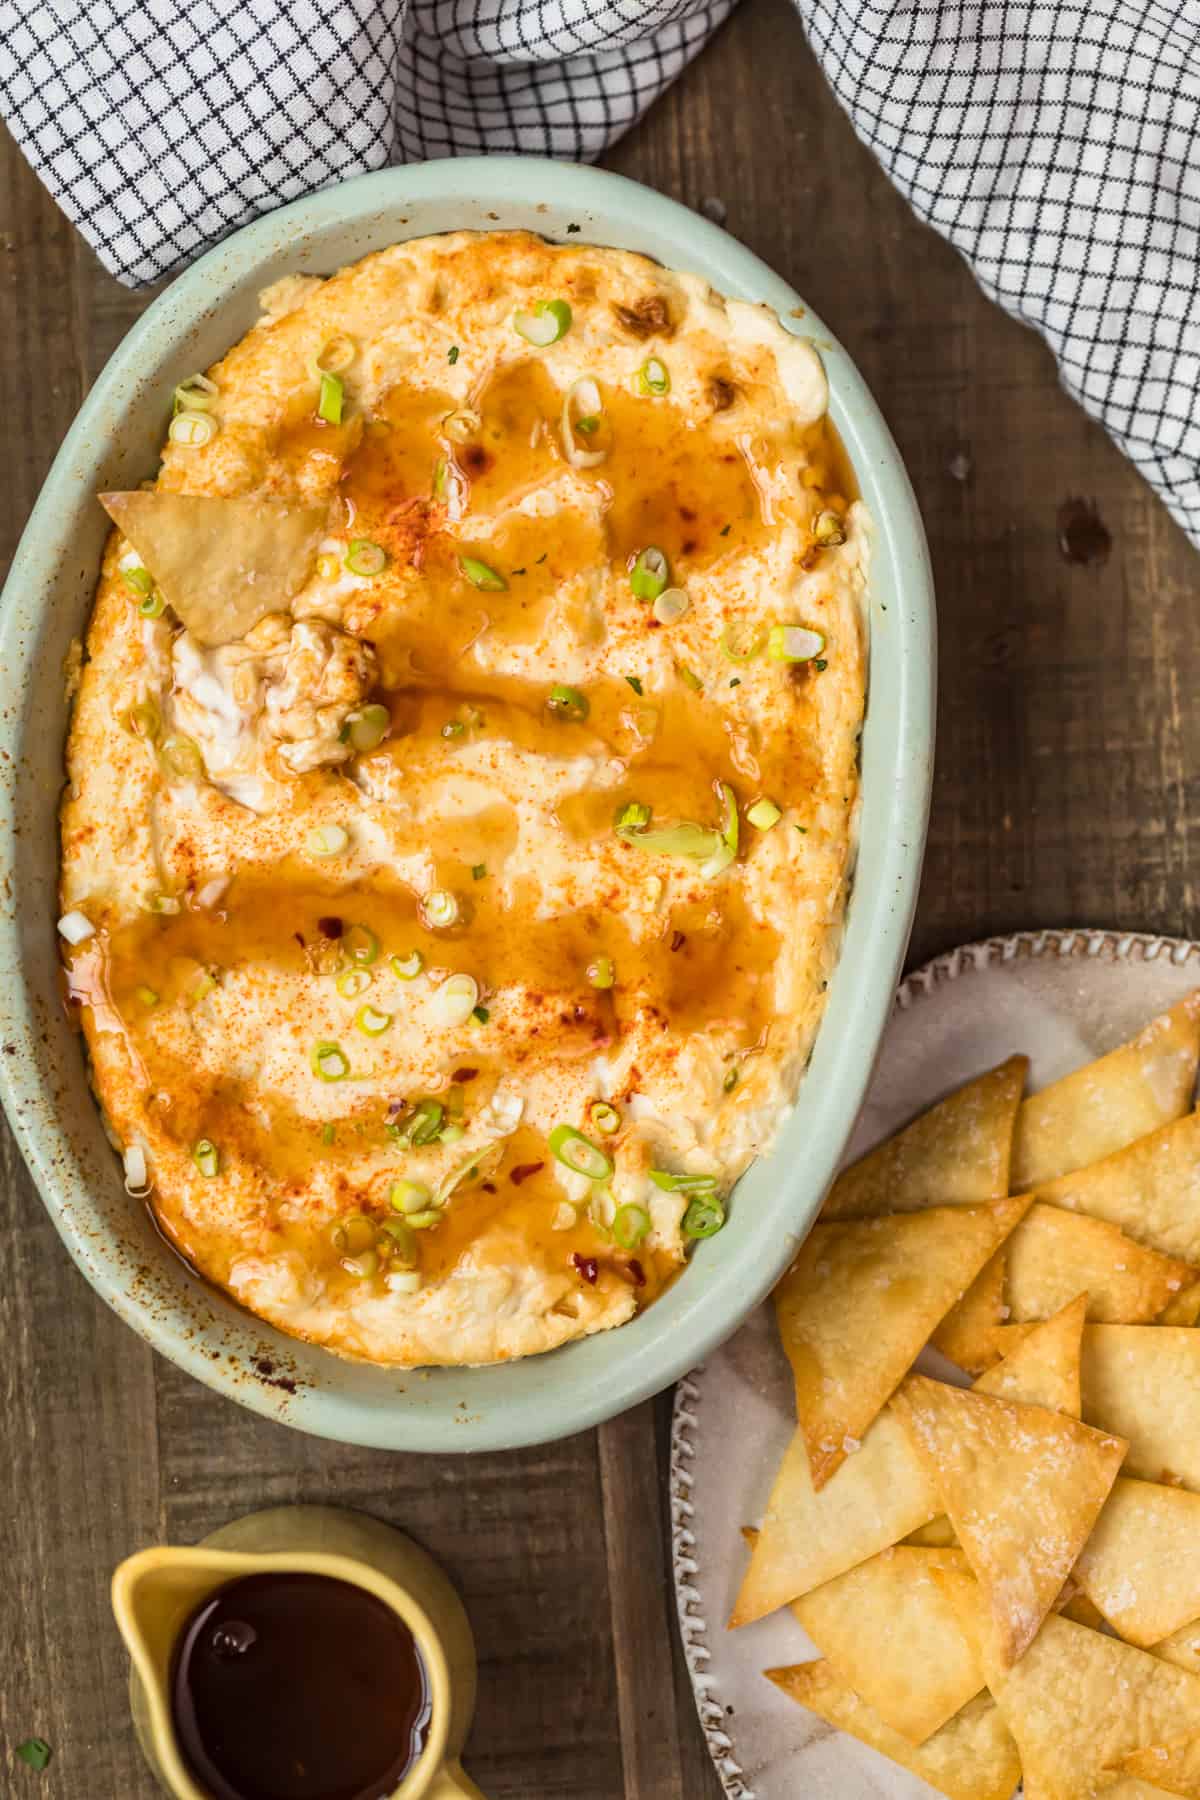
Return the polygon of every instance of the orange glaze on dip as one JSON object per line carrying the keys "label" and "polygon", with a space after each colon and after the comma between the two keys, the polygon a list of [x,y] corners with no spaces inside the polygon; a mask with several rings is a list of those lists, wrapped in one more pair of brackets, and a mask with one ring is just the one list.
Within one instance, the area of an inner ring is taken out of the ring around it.
{"label": "orange glaze on dip", "polygon": [[[211,371],[213,435],[199,447],[167,443],[157,492],[294,500],[325,525],[289,604],[233,639],[199,640],[169,601],[157,615],[130,603],[138,546],[114,534],[106,559],[71,736],[63,831],[63,910],[86,934],[64,946],[69,992],[85,1026],[100,1100],[166,1234],[197,1269],[274,1323],[344,1354],[397,1363],[490,1361],[539,1350],[625,1320],[682,1269],[689,1241],[721,1227],[735,1177],[771,1140],[804,1068],[836,949],[852,845],[863,690],[864,523],[814,355],[759,313],[623,253],[465,235],[397,247],[324,283],[279,291],[260,326]],[[530,344],[517,327],[554,295],[570,306],[570,325],[552,344]],[[322,418],[313,362],[339,362],[340,418]]]}

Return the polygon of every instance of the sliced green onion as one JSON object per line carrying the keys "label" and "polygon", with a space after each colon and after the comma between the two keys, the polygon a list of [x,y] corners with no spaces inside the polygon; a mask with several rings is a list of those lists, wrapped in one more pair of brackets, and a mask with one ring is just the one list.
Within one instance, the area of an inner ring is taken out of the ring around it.
{"label": "sliced green onion", "polygon": [[441,728],[441,736],[448,739],[457,737],[465,734],[466,726],[462,720],[452,720],[446,722]]}
{"label": "sliced green onion", "polygon": [[664,552],[656,546],[648,546],[637,555],[630,572],[630,584],[635,597],[640,600],[653,601],[668,588],[670,576],[669,562]]}
{"label": "sliced green onion", "polygon": [[569,1124],[559,1124],[553,1128],[549,1136],[549,1147],[553,1155],[569,1169],[594,1181],[610,1179],[615,1165],[605,1151]]}
{"label": "sliced green onion", "polygon": [[343,384],[336,374],[323,371],[320,375],[319,396],[317,410],[318,418],[331,425],[341,425],[342,416],[344,393]]}
{"label": "sliced green onion", "polygon": [[127,716],[127,725],[132,734],[152,742],[156,742],[161,732],[161,719],[157,705],[152,701],[147,699],[136,703],[131,707]]}
{"label": "sliced green onion", "polygon": [[439,1135],[439,1141],[448,1145],[459,1141],[466,1135],[464,1126],[454,1121],[452,1121],[444,1125]]}
{"label": "sliced green onion", "polygon": [[216,384],[202,374],[196,374],[186,378],[173,391],[173,409],[175,413],[190,412],[206,413],[210,411],[219,392]]}
{"label": "sliced green onion", "polygon": [[196,978],[187,995],[187,1003],[189,1007],[196,1005],[218,986],[217,976],[209,969],[202,969]]}
{"label": "sliced green onion", "polygon": [[595,435],[603,420],[603,403],[598,383],[588,374],[576,380],[564,395],[561,412],[561,435],[563,451],[568,462],[574,469],[586,469],[598,466],[606,460],[607,450],[603,447],[587,449],[580,443],[578,434],[588,437]]}
{"label": "sliced green onion", "polygon": [[39,1737],[30,1737],[15,1747],[14,1754],[31,1769],[40,1773],[46,1769],[52,1757],[51,1748],[47,1741]]}
{"label": "sliced green onion", "polygon": [[442,1028],[451,1029],[465,1023],[475,1010],[479,999],[479,987],[474,978],[467,973],[458,973],[450,976],[437,988],[432,998],[431,1007],[435,1023]]}
{"label": "sliced green onion", "polygon": [[199,747],[191,738],[181,735],[172,735],[163,741],[160,751],[161,758],[170,773],[182,778],[191,779],[203,776],[205,772],[204,760]]}
{"label": "sliced green onion", "polygon": [[690,667],[677,661],[674,666],[680,678],[690,690],[696,693],[703,693],[703,682]]}
{"label": "sliced green onion", "polygon": [[448,362],[452,365],[456,364],[460,355],[460,351],[459,346],[455,345],[450,347],[448,354]]}
{"label": "sliced green onion", "polygon": [[613,1135],[619,1130],[621,1119],[620,1111],[610,1103],[603,1101],[593,1101],[588,1110],[588,1119],[593,1127],[605,1135]]}
{"label": "sliced green onion", "polygon": [[139,601],[138,610],[140,616],[153,619],[161,617],[165,611],[166,603],[162,593],[156,589]]}
{"label": "sliced green onion", "polygon": [[205,1138],[198,1141],[194,1146],[192,1152],[192,1159],[199,1172],[207,1178],[213,1178],[219,1173],[220,1161],[219,1152],[213,1142]]}
{"label": "sliced green onion", "polygon": [[403,1270],[388,1273],[385,1277],[385,1284],[392,1292],[414,1293],[420,1290],[423,1284],[423,1278],[420,1270]]}
{"label": "sliced green onion", "polygon": [[610,957],[602,956],[595,959],[587,965],[586,973],[589,983],[595,988],[603,990],[612,988],[615,980],[615,973],[613,961]]}
{"label": "sliced green onion", "polygon": [[387,554],[383,547],[371,540],[359,538],[350,541],[343,565],[352,573],[362,577],[373,577],[379,575],[387,565]]}
{"label": "sliced green onion", "polygon": [[380,953],[380,943],[378,938],[367,926],[360,924],[352,924],[345,932],[340,940],[342,948],[347,952],[355,963],[368,967],[376,961]]}
{"label": "sliced green onion", "polygon": [[683,857],[696,860],[712,858],[726,846],[721,833],[714,829],[706,828],[692,821],[681,821],[671,825],[641,830],[629,830],[618,827],[618,834],[626,843],[647,853]]}
{"label": "sliced green onion", "polygon": [[518,310],[513,317],[514,328],[523,339],[535,347],[544,348],[560,340],[570,328],[572,321],[572,309],[564,299],[538,300],[530,310]]}
{"label": "sliced green onion", "polygon": [[388,1030],[393,1022],[393,1015],[379,1010],[368,1003],[360,1008],[355,1017],[355,1024],[360,1031],[369,1036],[379,1036]]}
{"label": "sliced green onion", "polygon": [[772,660],[791,663],[808,661],[820,655],[826,645],[825,635],[819,631],[800,625],[776,625],[770,629],[768,641],[768,654]]}
{"label": "sliced green onion", "polygon": [[599,415],[592,415],[576,419],[574,423],[574,429],[587,435],[592,435],[598,430],[601,422]]}
{"label": "sliced green onion", "polygon": [[736,1067],[732,1067],[727,1071],[722,1084],[723,1092],[728,1093],[732,1092],[737,1085],[739,1078],[739,1071]]}
{"label": "sliced green onion", "polygon": [[334,1223],[329,1232],[330,1240],[334,1248],[341,1253],[357,1254],[372,1248],[376,1240],[376,1227],[373,1221],[364,1214],[352,1214]]}
{"label": "sliced green onion", "polygon": [[717,1176],[713,1174],[677,1174],[653,1168],[648,1171],[651,1181],[663,1191],[702,1194],[714,1193],[717,1185]]}
{"label": "sliced green onion", "polygon": [[846,532],[844,522],[835,512],[827,510],[820,513],[813,524],[812,531],[815,540],[822,548],[835,547],[846,543]]}
{"label": "sliced green onion", "polygon": [[321,1138],[321,1142],[327,1146],[334,1145],[336,1138],[336,1129],[332,1122],[328,1122],[322,1126]]}
{"label": "sliced green onion", "polygon": [[471,872],[473,880],[479,881],[485,879],[487,874],[486,864],[480,863],[471,866]]}
{"label": "sliced green onion", "polygon": [[397,1217],[379,1220],[377,1227],[376,1246],[389,1256],[408,1262],[415,1260],[415,1244],[406,1219]]}
{"label": "sliced green onion", "polygon": [[642,697],[644,692],[642,680],[638,677],[634,676],[626,675],[624,679],[638,697]]}
{"label": "sliced green onion", "polygon": [[379,1272],[379,1257],[376,1250],[370,1249],[353,1256],[346,1256],[340,1259],[340,1266],[347,1273],[358,1279],[370,1279]]}
{"label": "sliced green onion", "polygon": [[587,719],[590,711],[590,705],[585,695],[577,688],[562,684],[556,684],[550,691],[547,702],[548,709],[557,717],[572,722],[582,722]]}
{"label": "sliced green onion", "polygon": [[503,1139],[498,1139],[474,1151],[461,1163],[456,1166],[440,1183],[434,1197],[435,1205],[442,1206],[459,1187],[481,1181],[494,1173],[504,1159],[505,1147]]}
{"label": "sliced green onion", "polygon": [[149,895],[144,903],[147,910],[153,913],[163,915],[176,915],[182,910],[181,903],[177,896],[161,892],[157,892]]}
{"label": "sliced green onion", "polygon": [[620,832],[629,832],[640,831],[649,825],[653,812],[649,805],[634,801],[626,804],[618,809],[615,818],[615,828]]}
{"label": "sliced green onion", "polygon": [[440,1133],[445,1115],[445,1109],[441,1103],[431,1098],[426,1098],[419,1102],[405,1127],[402,1134],[413,1147],[420,1147],[433,1141]]}
{"label": "sliced green onion", "polygon": [[673,587],[666,589],[655,598],[652,609],[654,618],[661,624],[668,625],[675,623],[688,612],[690,605],[689,597],[682,588]]}
{"label": "sliced green onion", "polygon": [[389,1203],[395,1211],[405,1215],[424,1210],[430,1206],[433,1198],[430,1190],[425,1184],[405,1179],[401,1179],[392,1183],[389,1192]]}
{"label": "sliced green onion", "polygon": [[429,926],[436,929],[443,929],[451,927],[458,921],[460,914],[459,904],[455,895],[447,890],[433,890],[423,898],[420,904],[423,917]]}
{"label": "sliced green onion", "polygon": [[459,559],[459,566],[464,576],[477,588],[483,591],[494,592],[507,591],[508,581],[487,563],[477,558],[463,555]]}
{"label": "sliced green onion", "polygon": [[184,447],[197,448],[202,447],[211,441],[217,433],[217,422],[206,413],[195,411],[181,411],[172,419],[168,428],[168,436],[171,441]]}
{"label": "sliced green onion", "polygon": [[392,955],[389,960],[389,964],[394,974],[401,980],[410,981],[420,973],[424,965],[424,958],[419,950],[413,950],[402,955]]}
{"label": "sliced green onion", "polygon": [[619,1248],[632,1251],[648,1235],[652,1222],[649,1214],[644,1207],[636,1204],[624,1204],[616,1210],[612,1225],[612,1235]]}
{"label": "sliced green onion", "polygon": [[381,704],[370,704],[347,715],[340,737],[343,742],[349,742],[357,751],[364,752],[374,749],[383,739],[390,727],[391,717],[387,708]]}
{"label": "sliced green onion", "polygon": [[471,1016],[478,1025],[486,1025],[490,1019],[490,1012],[488,1008],[482,1005],[476,1005],[472,1010]]}
{"label": "sliced green onion", "polygon": [[663,396],[670,390],[671,384],[669,371],[661,359],[652,356],[636,372],[636,384],[639,393],[646,396]]}
{"label": "sliced green onion", "polygon": [[354,340],[342,333],[338,333],[325,344],[314,360],[314,370],[319,376],[326,375],[335,376],[341,374],[355,359],[357,350]]}
{"label": "sliced green onion", "polygon": [[371,984],[371,974],[364,968],[354,968],[342,971],[338,976],[336,982],[337,991],[343,998],[350,999],[357,998],[367,990]]}
{"label": "sliced green onion", "polygon": [[739,841],[739,820],[737,800],[733,790],[728,783],[717,781],[714,786],[718,801],[723,811],[722,836],[725,843],[732,852],[736,853]]}
{"label": "sliced green onion", "polygon": [[747,818],[750,824],[763,831],[769,830],[778,823],[782,816],[781,810],[773,800],[763,797],[754,802],[747,810]]}
{"label": "sliced green onion", "polygon": [[155,990],[146,985],[140,985],[135,988],[135,996],[144,1007],[151,1008],[158,1003],[160,996]]}
{"label": "sliced green onion", "polygon": [[407,1216],[406,1222],[413,1230],[422,1230],[434,1227],[441,1223],[443,1215],[438,1208],[429,1208],[422,1211],[413,1212]]}
{"label": "sliced green onion", "polygon": [[323,858],[339,855],[345,851],[349,843],[349,834],[342,826],[335,824],[328,824],[314,828],[308,833],[305,842],[305,847],[308,854],[314,857]]}
{"label": "sliced green onion", "polygon": [[153,589],[153,581],[148,570],[140,566],[123,568],[120,572],[122,579],[127,587],[140,598],[148,597]]}
{"label": "sliced green onion", "polygon": [[315,1044],[311,1054],[311,1062],[313,1070],[323,1081],[330,1082],[340,1081],[348,1076],[350,1071],[349,1060],[338,1044],[326,1041]]}
{"label": "sliced green onion", "polygon": [[731,622],[724,628],[720,640],[720,649],[727,659],[735,663],[746,663],[757,657],[766,645],[768,635],[767,630],[761,623],[749,621]]}
{"label": "sliced green onion", "polygon": [[682,1222],[683,1235],[690,1239],[700,1239],[710,1237],[720,1231],[726,1221],[725,1208],[715,1196],[699,1196],[691,1200],[685,1211]]}

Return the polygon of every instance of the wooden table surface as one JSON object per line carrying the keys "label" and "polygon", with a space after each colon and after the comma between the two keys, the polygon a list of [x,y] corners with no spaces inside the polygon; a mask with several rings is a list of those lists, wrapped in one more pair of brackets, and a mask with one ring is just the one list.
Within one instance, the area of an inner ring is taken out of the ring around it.
{"label": "wooden table surface", "polygon": [[[912,961],[978,936],[1028,926],[1089,924],[1187,934],[1200,928],[1189,838],[1200,831],[1200,613],[1195,554],[1132,468],[1059,389],[1048,351],[983,298],[957,256],[912,219],[829,96],[787,0],[748,0],[656,110],[607,160],[611,166],[715,215],[798,288],[840,334],[883,407],[909,466],[931,539],[941,614],[939,752],[930,843]],[[155,1791],[140,1762],[125,1707],[126,1663],[107,1608],[108,1574],[123,1554],[156,1541],[190,1542],[240,1512],[295,1499],[359,1507],[410,1530],[449,1568],[467,1599],[481,1655],[480,1701],[467,1761],[487,1794],[531,1800],[710,1800],[719,1793],[697,1725],[674,1625],[663,1503],[669,1395],[593,1432],[541,1451],[462,1458],[408,1457],[333,1446],[250,1415],[179,1373],[115,1320],[70,1266],[6,1133],[0,1148],[0,1568],[0,1734],[9,1746],[36,1732],[55,1752],[44,1777],[0,1758],[0,1794],[52,1800],[146,1800]],[[0,360],[5,471],[0,490],[0,556],[10,556],[49,463],[91,380],[147,301],[106,278],[6,140],[0,147]],[[1095,500],[1113,541],[1103,566],[1069,566],[1057,549],[1057,510],[1073,495]]]}

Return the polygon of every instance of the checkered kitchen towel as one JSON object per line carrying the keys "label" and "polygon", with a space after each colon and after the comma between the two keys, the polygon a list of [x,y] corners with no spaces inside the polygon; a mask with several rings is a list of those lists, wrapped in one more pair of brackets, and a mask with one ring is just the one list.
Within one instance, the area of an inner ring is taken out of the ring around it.
{"label": "checkered kitchen towel", "polygon": [[[0,111],[38,175],[115,275],[135,285],[171,272],[226,231],[284,200],[386,162],[490,150],[589,158],[618,136],[670,82],[731,7],[729,0],[207,0],[0,0]],[[1200,375],[1200,0],[796,0],[815,50],[856,128],[919,213],[964,253],[987,292],[1049,339],[1069,390],[1102,421],[1200,543],[1200,425],[1194,419]]]}

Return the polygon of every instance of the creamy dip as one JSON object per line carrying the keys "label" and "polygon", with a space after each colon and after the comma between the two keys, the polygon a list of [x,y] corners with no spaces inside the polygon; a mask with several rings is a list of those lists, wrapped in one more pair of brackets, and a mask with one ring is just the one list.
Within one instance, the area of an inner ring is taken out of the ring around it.
{"label": "creamy dip", "polygon": [[478,1363],[540,1351],[629,1318],[680,1271],[692,1240],[721,1228],[735,1179],[772,1141],[801,1081],[837,950],[853,844],[864,683],[865,518],[831,426],[820,358],[770,314],[630,254],[512,234],[459,234],[398,245],[324,280],[293,278],[264,294],[262,320],[206,376],[183,385],[156,481],[105,503],[120,521],[106,552],[71,725],[62,827],[63,955],[109,1129],[168,1237],[198,1270],[278,1327],[345,1354],[393,1364]]}

